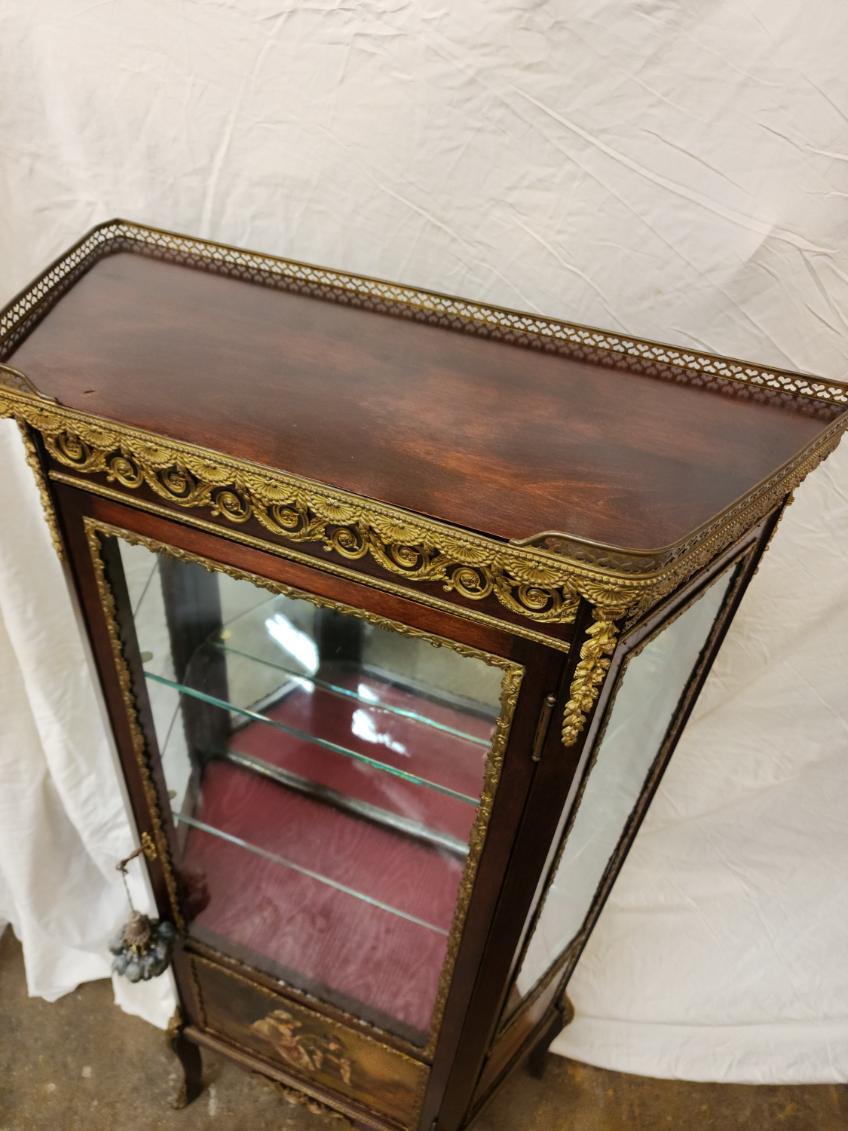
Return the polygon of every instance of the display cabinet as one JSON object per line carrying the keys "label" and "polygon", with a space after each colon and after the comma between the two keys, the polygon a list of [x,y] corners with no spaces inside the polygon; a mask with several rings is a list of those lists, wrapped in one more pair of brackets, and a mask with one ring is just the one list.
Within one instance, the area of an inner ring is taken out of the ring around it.
{"label": "display cabinet", "polygon": [[201,1088],[200,1048],[217,1050],[357,1128],[451,1131],[467,1126],[520,1064],[541,1072],[548,1044],[570,1017],[567,985],[733,616],[795,486],[836,445],[847,420],[848,386],[644,341],[115,221],[96,227],[8,306],[1,319],[0,412],[18,420],[54,538],[83,612],[159,913],[177,929],[173,961],[180,1006],[169,1036],[185,1070],[184,1101]]}

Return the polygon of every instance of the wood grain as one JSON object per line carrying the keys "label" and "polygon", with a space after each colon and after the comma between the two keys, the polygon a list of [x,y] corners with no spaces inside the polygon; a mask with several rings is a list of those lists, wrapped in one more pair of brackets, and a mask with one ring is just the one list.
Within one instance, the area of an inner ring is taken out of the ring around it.
{"label": "wood grain", "polygon": [[549,528],[627,548],[654,549],[676,541],[724,509],[811,441],[824,428],[821,421],[784,409],[491,341],[445,329],[267,288],[126,252],[97,261],[9,358],[44,392],[66,405],[271,466],[501,538],[525,538]]}

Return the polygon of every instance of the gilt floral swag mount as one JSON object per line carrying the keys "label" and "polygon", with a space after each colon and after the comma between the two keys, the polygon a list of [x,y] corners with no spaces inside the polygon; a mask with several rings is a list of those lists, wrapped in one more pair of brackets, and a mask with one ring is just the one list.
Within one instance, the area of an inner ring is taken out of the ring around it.
{"label": "gilt floral swag mount", "polygon": [[[575,670],[561,731],[565,745],[576,742],[604,678],[622,623],[632,623],[776,507],[838,443],[845,426],[848,386],[607,333],[602,331],[246,251],[116,220],[93,230],[12,301],[0,317],[0,414],[18,420],[57,549],[62,546],[33,433],[53,460],[74,474],[99,480],[102,493],[145,491],[173,506],[206,514],[223,533],[256,521],[273,542],[305,547],[310,557],[373,562],[381,574],[402,578],[405,584],[436,583],[470,608],[491,597],[525,626],[572,624],[584,599],[593,613]],[[795,408],[831,421],[814,444],[687,539],[653,552],[629,551],[587,542],[553,530],[519,542],[506,542],[455,527],[273,469],[123,425],[58,404],[40,393],[26,374],[2,362],[94,261],[122,249],[353,305],[680,382],[707,385],[727,395],[792,402]]]}

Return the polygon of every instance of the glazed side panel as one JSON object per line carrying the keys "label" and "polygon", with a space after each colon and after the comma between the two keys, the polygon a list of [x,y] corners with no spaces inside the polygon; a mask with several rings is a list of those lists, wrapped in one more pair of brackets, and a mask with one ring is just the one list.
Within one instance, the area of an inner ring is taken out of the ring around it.
{"label": "glazed side panel", "polygon": [[[469,1110],[476,1115],[512,1071],[529,1055],[537,1042],[547,1043],[556,1036],[557,1026],[549,1030],[546,1022],[551,1006],[563,1000],[567,983],[591,934],[655,794],[707,676],[782,513],[782,507],[719,559],[627,634],[613,661],[585,740],[580,775],[599,737],[608,702],[626,654],[642,639],[661,630],[695,599],[730,562],[739,561],[742,568],[711,634],[708,646],[683,694],[666,741],[662,745],[644,791],[628,821],[621,843],[616,847],[581,931],[559,961],[512,1015],[505,1011],[500,1028],[494,1035]],[[542,802],[534,789],[528,801],[528,815],[533,814]],[[517,867],[524,843],[523,832],[513,861]],[[557,866],[554,858],[545,882],[549,883]],[[505,1003],[511,977],[501,985]],[[521,952],[516,953],[512,971],[518,967]],[[577,794],[569,801],[573,807]]]}

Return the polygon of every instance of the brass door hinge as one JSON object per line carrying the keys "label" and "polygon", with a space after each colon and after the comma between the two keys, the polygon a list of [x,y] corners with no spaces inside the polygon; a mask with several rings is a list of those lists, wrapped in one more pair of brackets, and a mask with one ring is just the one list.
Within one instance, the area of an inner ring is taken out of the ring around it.
{"label": "brass door hinge", "polygon": [[532,746],[531,760],[537,763],[541,761],[543,748],[556,702],[556,696],[551,692],[545,698],[538,719]]}

